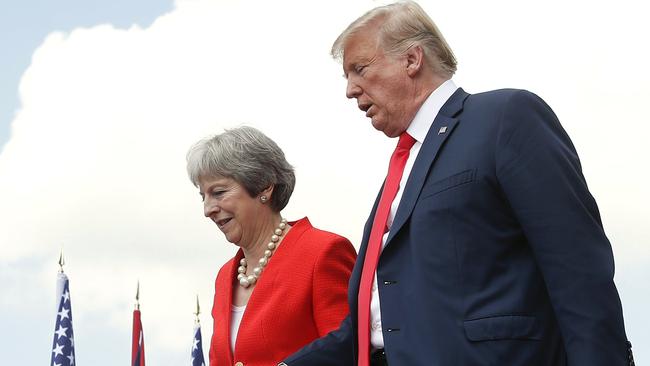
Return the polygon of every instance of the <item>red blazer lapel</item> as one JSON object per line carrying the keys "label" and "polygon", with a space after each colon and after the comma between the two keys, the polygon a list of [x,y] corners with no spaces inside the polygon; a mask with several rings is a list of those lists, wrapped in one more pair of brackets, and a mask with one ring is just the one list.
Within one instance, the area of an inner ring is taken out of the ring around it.
{"label": "red blazer lapel", "polygon": [[[229,262],[218,275],[215,288],[215,299],[212,312],[214,321],[213,338],[211,346],[211,354],[215,352],[213,356],[218,366],[222,364],[229,365],[233,365],[233,356],[230,344],[230,336],[231,310],[234,279],[238,264],[243,255],[241,249],[236,255],[234,259]],[[216,353],[215,349],[223,350],[227,350],[227,352]]]}

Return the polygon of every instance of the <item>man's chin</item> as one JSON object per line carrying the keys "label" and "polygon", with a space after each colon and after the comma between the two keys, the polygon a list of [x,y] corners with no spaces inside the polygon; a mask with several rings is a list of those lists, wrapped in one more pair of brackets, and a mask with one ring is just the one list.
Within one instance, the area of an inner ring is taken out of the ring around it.
{"label": "man's chin", "polygon": [[383,132],[386,136],[390,138],[394,138],[400,136],[401,132],[396,130],[387,128],[385,126],[382,129],[375,127],[377,130]]}
{"label": "man's chin", "polygon": [[387,137],[391,138],[399,136],[402,133],[400,132],[390,128],[387,124],[381,121],[376,121],[375,119],[371,119],[371,123],[374,128],[378,131],[383,132]]}
{"label": "man's chin", "polygon": [[397,126],[389,124],[386,123],[381,121],[377,121],[373,119],[371,122],[373,126],[376,130],[384,133],[387,137],[392,138],[400,136],[406,129],[396,128]]}
{"label": "man's chin", "polygon": [[382,132],[386,134],[386,124],[376,120],[373,118],[371,118],[371,123],[373,127],[374,128],[378,131]]}

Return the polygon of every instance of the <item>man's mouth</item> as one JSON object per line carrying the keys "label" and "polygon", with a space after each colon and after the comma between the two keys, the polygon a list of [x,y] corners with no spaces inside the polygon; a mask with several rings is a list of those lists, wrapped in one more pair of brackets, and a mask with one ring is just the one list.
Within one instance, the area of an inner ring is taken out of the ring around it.
{"label": "man's mouth", "polygon": [[223,218],[225,219],[216,220],[216,224],[221,228],[228,223],[231,219],[232,218]]}
{"label": "man's mouth", "polygon": [[369,118],[371,118],[375,113],[373,108],[374,104],[370,103],[364,103],[366,104],[361,104],[359,105],[359,109],[367,113],[364,115]]}

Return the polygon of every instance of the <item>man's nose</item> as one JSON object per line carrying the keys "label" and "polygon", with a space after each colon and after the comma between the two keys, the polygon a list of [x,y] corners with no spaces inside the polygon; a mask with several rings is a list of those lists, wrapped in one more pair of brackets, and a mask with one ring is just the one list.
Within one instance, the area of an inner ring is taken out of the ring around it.
{"label": "man's nose", "polygon": [[357,98],[361,93],[361,88],[356,84],[352,78],[348,78],[347,82],[346,93],[346,97],[350,99],[355,98]]}

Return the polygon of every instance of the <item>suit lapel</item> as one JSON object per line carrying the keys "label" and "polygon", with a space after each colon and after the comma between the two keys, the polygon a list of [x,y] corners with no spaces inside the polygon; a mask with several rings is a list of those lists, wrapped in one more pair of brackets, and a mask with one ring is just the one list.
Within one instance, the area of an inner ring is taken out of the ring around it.
{"label": "suit lapel", "polygon": [[[460,87],[443,106],[434,121],[427,135],[412,169],[403,194],[387,241],[387,246],[411,214],[430,168],[444,142],[449,136],[459,121],[456,117],[462,109],[464,101],[469,95]],[[369,236],[379,200],[383,189],[382,185],[366,223],[358,255],[349,283],[349,301],[353,321],[356,322],[357,297],[360,279],[368,243]],[[441,127],[446,127],[443,133],[438,133]]]}
{"label": "suit lapel", "polygon": [[230,263],[226,271],[227,276],[222,276],[218,278],[217,291],[223,291],[222,301],[215,303],[216,312],[223,321],[223,323],[217,325],[213,332],[219,333],[218,339],[222,340],[225,343],[220,346],[227,346],[224,348],[229,351],[220,356],[227,358],[228,364],[232,364],[233,356],[230,344],[230,327],[232,311],[231,307],[233,296],[233,287],[234,283],[233,279],[237,271],[238,264],[244,253],[239,249],[234,259]]}
{"label": "suit lapel", "polygon": [[390,245],[391,240],[401,228],[410,216],[421,191],[429,171],[445,141],[449,138],[459,121],[456,117],[462,109],[463,103],[469,94],[459,88],[442,107],[429,130],[412,168],[408,179],[389,234],[386,242],[386,246]]}

